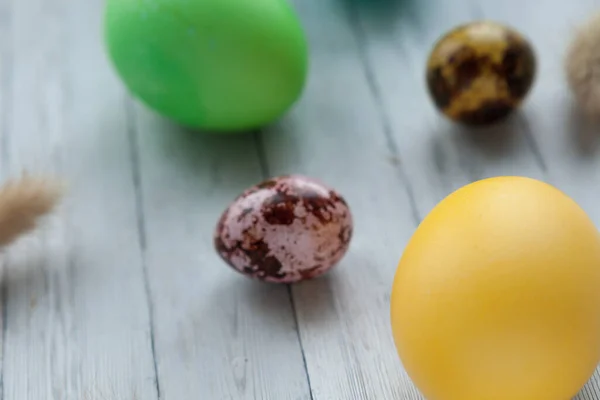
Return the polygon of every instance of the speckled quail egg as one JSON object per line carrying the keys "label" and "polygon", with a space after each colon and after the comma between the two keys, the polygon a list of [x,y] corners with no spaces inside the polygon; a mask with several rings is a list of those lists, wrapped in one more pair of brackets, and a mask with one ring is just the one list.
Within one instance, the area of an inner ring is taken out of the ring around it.
{"label": "speckled quail egg", "polygon": [[348,250],[353,232],[353,220],[348,204],[338,192],[315,179],[300,175],[286,175],[269,179],[246,190],[227,207],[219,219],[214,235],[214,245],[221,258],[234,269],[245,276],[264,281],[280,283],[292,283],[314,278],[328,271],[338,263]]}

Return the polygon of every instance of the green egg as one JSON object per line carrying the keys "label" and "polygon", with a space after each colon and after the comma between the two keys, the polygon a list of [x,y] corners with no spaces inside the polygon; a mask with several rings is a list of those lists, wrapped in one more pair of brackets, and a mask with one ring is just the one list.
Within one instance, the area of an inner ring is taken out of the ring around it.
{"label": "green egg", "polygon": [[256,128],[274,121],[286,113],[302,94],[308,71],[308,46],[300,21],[287,0],[107,0],[105,12],[105,39],[109,56],[118,74],[132,95],[157,112],[184,126],[215,131],[238,131]]}

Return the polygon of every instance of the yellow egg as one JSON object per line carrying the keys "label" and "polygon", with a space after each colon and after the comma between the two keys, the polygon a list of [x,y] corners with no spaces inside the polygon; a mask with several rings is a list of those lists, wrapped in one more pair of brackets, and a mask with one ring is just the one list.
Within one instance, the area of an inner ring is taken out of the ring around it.
{"label": "yellow egg", "polygon": [[393,284],[391,300],[391,320],[393,335],[400,358],[409,376],[428,400],[569,400],[576,394],[591,376],[600,359],[600,235],[591,220],[573,200],[551,185],[526,177],[496,177],[469,184],[451,194],[437,205],[422,222],[409,242],[399,263]]}

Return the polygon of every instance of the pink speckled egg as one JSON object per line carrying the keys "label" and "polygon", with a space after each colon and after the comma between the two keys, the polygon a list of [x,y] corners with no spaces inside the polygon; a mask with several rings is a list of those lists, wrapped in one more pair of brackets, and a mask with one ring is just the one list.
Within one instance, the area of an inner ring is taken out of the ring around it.
{"label": "pink speckled egg", "polygon": [[215,230],[214,245],[219,255],[232,267],[243,275],[264,281],[282,283],[292,283],[317,277],[328,271],[339,262],[348,249],[353,230],[353,222],[350,210],[344,199],[336,191],[313,179],[299,175],[287,175],[270,179],[246,190],[229,205],[222,215]]}

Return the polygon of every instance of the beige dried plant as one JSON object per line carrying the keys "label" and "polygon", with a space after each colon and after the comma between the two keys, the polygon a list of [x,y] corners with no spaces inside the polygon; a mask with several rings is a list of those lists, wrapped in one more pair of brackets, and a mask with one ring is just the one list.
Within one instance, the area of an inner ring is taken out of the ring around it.
{"label": "beige dried plant", "polygon": [[11,180],[0,186],[0,248],[8,246],[20,237],[35,229],[40,219],[49,214],[54,210],[63,194],[64,186],[60,182],[49,179],[31,177],[26,174],[19,178]]}
{"label": "beige dried plant", "polygon": [[587,117],[600,117],[600,12],[596,12],[578,27],[567,49],[565,56],[565,67],[566,79],[577,103]]}

